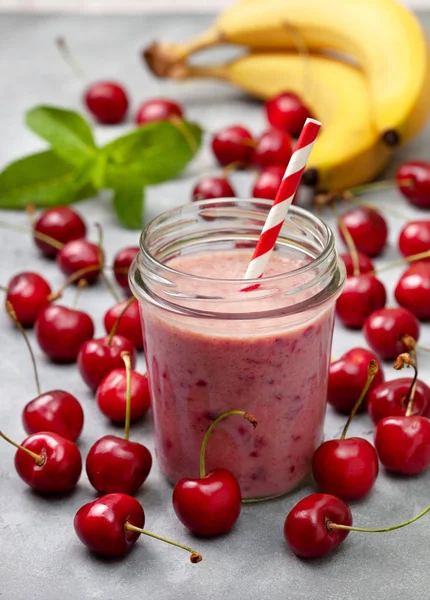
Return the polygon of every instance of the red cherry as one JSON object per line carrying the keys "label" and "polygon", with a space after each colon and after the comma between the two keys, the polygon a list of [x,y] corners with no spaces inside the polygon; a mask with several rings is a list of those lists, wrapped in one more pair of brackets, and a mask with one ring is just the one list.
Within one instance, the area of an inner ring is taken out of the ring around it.
{"label": "red cherry", "polygon": [[[140,312],[138,302],[135,300],[129,304],[129,300],[124,300],[116,304],[105,313],[104,320],[104,326],[107,333],[109,334],[117,321],[116,333],[128,339],[133,343],[137,350],[143,350],[143,339]],[[123,312],[128,303],[129,305],[125,312]]]}
{"label": "red cherry", "polygon": [[25,431],[29,434],[36,433],[42,431],[55,433],[69,440],[74,441],[78,438],[82,431],[84,420],[84,414],[80,403],[74,396],[67,392],[62,390],[53,390],[40,395],[28,403],[23,410],[22,419]]}
{"label": "red cherry", "polygon": [[75,362],[80,349],[83,343],[92,338],[94,334],[94,325],[90,316],[86,313],[82,311],[58,305],[50,305],[42,310],[37,319],[35,326],[35,335],[41,349],[52,361],[62,363]]}
{"label": "red cherry", "polygon": [[117,436],[107,435],[96,441],[89,451],[86,461],[86,470],[91,485],[100,493],[106,493],[119,492],[133,495],[141,486],[148,476],[152,465],[152,458],[148,449],[142,444],[130,441]]}
{"label": "red cherry", "polygon": [[317,558],[325,556],[342,544],[349,533],[349,530],[335,529],[330,529],[330,522],[352,527],[352,515],[348,506],[340,499],[332,495],[318,493],[309,495],[297,503],[287,516],[284,526],[284,537],[291,550],[298,556],[304,558]]}
{"label": "red cherry", "polygon": [[[358,256],[359,270],[360,274],[366,274],[364,273],[374,272],[375,268],[372,262],[368,256],[364,254],[358,252],[357,255]],[[354,266],[351,253],[345,253],[340,255],[340,257],[343,261],[345,265],[347,276],[354,276]]]}
{"label": "red cherry", "polygon": [[381,308],[370,315],[366,320],[364,324],[363,331],[365,338],[370,347],[381,357],[386,360],[395,358],[401,353],[407,351],[407,347],[401,339],[405,336],[409,336],[418,341],[420,330],[419,323],[415,316],[409,311],[403,308]]}
{"label": "red cherry", "polygon": [[346,279],[344,290],[339,297],[336,304],[336,314],[345,326],[354,329],[361,329],[367,317],[377,309],[384,307],[386,302],[386,291],[384,286],[381,281],[372,275],[364,274],[356,276],[351,276]]}
{"label": "red cherry", "polygon": [[395,298],[399,305],[407,309],[415,315],[419,320],[426,320],[430,319],[430,264],[422,262],[413,265],[403,273],[399,280],[395,289]]}
{"label": "red cherry", "polygon": [[310,111],[297,95],[287,92],[283,92],[267,101],[265,107],[267,119],[272,127],[283,130],[294,137],[298,137],[302,129],[307,118],[311,117]]}
{"label": "red cherry", "polygon": [[173,117],[183,119],[183,110],[179,104],[174,101],[167,98],[155,98],[141,104],[136,115],[136,123],[139,125],[144,125],[152,122],[169,120]]}
{"label": "red cherry", "polygon": [[103,556],[122,556],[128,552],[140,536],[139,532],[130,531],[125,528],[127,522],[138,528],[143,528],[145,521],[144,509],[135,498],[124,494],[112,493],[97,499],[81,507],[76,514],[74,520],[74,528],[81,542],[93,552]]}
{"label": "red cherry", "polygon": [[379,368],[363,401],[358,410],[360,412],[365,409],[366,403],[372,389],[384,381],[384,375],[382,367],[373,353],[366,349],[360,348],[354,348],[347,352],[338,360],[331,363],[329,370],[327,401],[339,412],[345,414],[349,414],[353,408],[367,380],[368,367],[370,360],[375,360]]}
{"label": "red cherry", "polygon": [[[97,388],[96,397],[99,408],[104,415],[114,422],[121,423],[125,423],[126,411],[126,370],[123,368],[117,368],[108,373]],[[147,376],[132,370],[131,375],[131,389],[130,420],[132,423],[143,417],[150,407],[150,398],[148,381]]]}
{"label": "red cherry", "polygon": [[430,463],[430,420],[425,417],[416,415],[414,416],[392,416],[381,419],[377,424],[375,434],[375,445],[380,461],[387,470],[407,475],[417,475],[426,469]]}
{"label": "red cherry", "polygon": [[110,341],[109,335],[96,339],[91,339],[85,342],[80,348],[77,361],[79,371],[83,379],[91,389],[95,391],[100,384],[104,377],[114,369],[123,367],[123,361],[120,354],[123,352],[130,352],[133,369],[136,361],[136,351],[134,346],[130,340],[118,335],[114,335]]}
{"label": "red cherry", "polygon": [[46,493],[55,493],[66,492],[75,487],[79,479],[82,468],[81,454],[75,443],[55,433],[49,432],[41,432],[28,436],[19,447],[1,432],[1,437],[18,448],[15,457],[15,467],[18,474],[25,483],[35,490]]}
{"label": "red cherry", "polygon": [[116,557],[126,554],[136,542],[141,534],[148,535],[186,550],[191,553],[190,559],[193,564],[202,561],[201,555],[190,548],[148,532],[142,529],[145,522],[145,516],[143,508],[134,497],[119,493],[112,493],[97,499],[81,507],[76,514],[74,520],[75,531],[81,542],[93,552],[101,556]]}
{"label": "red cherry", "polygon": [[40,312],[49,305],[50,301],[51,288],[47,281],[37,273],[29,272],[23,272],[14,276],[8,283],[7,288],[6,302],[11,304],[16,314],[18,320],[24,328],[28,328],[33,326]]}
{"label": "red cherry", "polygon": [[115,278],[120,287],[124,290],[129,294],[130,290],[128,280],[128,272],[132,262],[139,252],[139,247],[127,247],[120,250],[115,256],[113,264],[113,269]]}
{"label": "red cherry", "polygon": [[192,192],[192,200],[195,201],[206,199],[230,197],[235,197],[236,195],[228,180],[224,177],[207,176],[200,180],[195,186]]}
{"label": "red cherry", "polygon": [[285,167],[282,165],[274,165],[266,168],[258,174],[252,192],[253,198],[260,198],[274,200],[275,198],[282,180],[285,173]]}
{"label": "red cherry", "polygon": [[400,166],[396,175],[396,184],[401,192],[411,204],[419,208],[430,208],[430,164],[420,161],[409,161]]}
{"label": "red cherry", "polygon": [[280,165],[287,166],[292,154],[292,140],[290,135],[278,129],[271,129],[261,135],[256,144],[253,157],[253,163],[259,167],[263,168],[274,165]]}
{"label": "red cherry", "polygon": [[196,534],[204,536],[213,536],[227,532],[234,526],[240,514],[242,497],[240,487],[237,480],[231,472],[225,469],[215,469],[206,475],[204,458],[207,442],[215,426],[222,420],[231,415],[238,415],[243,417],[256,427],[258,423],[253,416],[243,411],[229,411],[219,416],[211,425],[205,435],[202,443],[200,457],[200,479],[183,478],[175,486],[172,499],[175,512],[182,524]]}
{"label": "red cherry", "polygon": [[173,505],[176,515],[183,525],[198,535],[207,536],[219,535],[228,531],[234,526],[240,514],[242,497],[238,482],[232,473],[224,469],[216,469],[200,479],[183,479],[176,484],[173,493]]}
{"label": "red cherry", "polygon": [[379,468],[378,459],[375,449],[366,439],[358,437],[326,441],[320,445],[313,456],[312,469],[315,481],[322,492],[334,495],[345,500],[357,500],[367,495],[373,487],[377,477]]}
{"label": "red cherry", "polygon": [[[409,221],[401,230],[398,243],[400,252],[405,258],[419,253],[430,251],[430,220]],[[422,259],[428,262],[430,261],[430,257]]]}
{"label": "red cherry", "polygon": [[252,135],[245,127],[239,126],[229,126],[218,132],[212,139],[212,150],[220,165],[225,166],[236,163],[240,166],[248,166],[252,161],[254,143]]}
{"label": "red cherry", "polygon": [[57,263],[62,272],[68,277],[84,269],[88,269],[88,273],[82,276],[88,283],[92,283],[96,281],[103,267],[104,255],[97,245],[84,239],[80,239],[67,242],[59,252],[57,256]]}
{"label": "red cherry", "polygon": [[[379,255],[386,245],[388,234],[388,228],[386,222],[379,212],[367,207],[355,207],[343,213],[340,217],[348,230],[358,251],[371,257]],[[339,232],[344,242],[345,241],[340,227]]]}
{"label": "red cherry", "polygon": [[120,123],[124,120],[128,110],[129,102],[127,94],[123,87],[117,83],[109,81],[102,81],[91,84],[85,93],[84,100],[88,109],[100,123],[107,124],[116,124]]}
{"label": "red cherry", "polygon": [[[412,378],[401,378],[381,383],[369,391],[367,407],[370,416],[375,424],[385,417],[394,416],[404,416],[407,408],[406,398],[412,383]],[[413,415],[419,415],[430,416],[430,389],[425,383],[418,379],[416,387],[412,412]]]}
{"label": "red cherry", "polygon": [[[64,244],[72,240],[84,238],[86,234],[86,226],[84,222],[77,212],[66,206],[61,206],[45,209],[35,222],[32,231],[46,235],[60,243]],[[58,253],[58,248],[34,236],[34,241],[36,245],[46,257],[55,257]]]}

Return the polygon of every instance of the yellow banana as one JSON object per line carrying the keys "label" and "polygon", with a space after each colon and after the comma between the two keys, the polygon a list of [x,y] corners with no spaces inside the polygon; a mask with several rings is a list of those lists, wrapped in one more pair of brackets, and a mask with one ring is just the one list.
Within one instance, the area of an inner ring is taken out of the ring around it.
{"label": "yellow banana", "polygon": [[[146,53],[147,62],[156,74],[163,76],[174,74],[176,66],[188,56],[199,49],[226,43],[239,44],[254,50],[296,50],[301,45],[312,51],[332,49],[355,58],[367,77],[369,83],[374,119],[378,130],[388,144],[402,143],[414,136],[424,127],[430,112],[430,63],[427,43],[420,24],[413,14],[394,0],[243,0],[223,13],[212,27],[197,38],[186,44],[154,44]],[[289,87],[286,81],[285,90]]]}
{"label": "yellow banana", "polygon": [[192,66],[182,65],[181,78],[202,77],[213,77],[227,81],[262,99],[267,99],[286,89],[300,96],[309,107],[313,115],[322,121],[323,128],[311,155],[305,180],[311,183],[311,174],[316,176],[316,189],[333,191],[351,188],[371,180],[386,166],[392,152],[381,140],[377,129],[372,121],[369,92],[364,75],[355,67],[327,57],[310,55],[305,57],[296,54],[278,53],[254,53],[224,65],[206,66]]}

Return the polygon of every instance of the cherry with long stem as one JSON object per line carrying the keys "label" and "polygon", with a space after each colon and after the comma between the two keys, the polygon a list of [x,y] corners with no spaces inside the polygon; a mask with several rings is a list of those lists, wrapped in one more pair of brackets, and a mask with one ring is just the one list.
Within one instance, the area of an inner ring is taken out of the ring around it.
{"label": "cherry with long stem", "polygon": [[19,321],[12,305],[8,300],[5,304],[7,313],[14,323],[20,332],[27,346],[32,364],[36,386],[36,390],[39,397],[42,394],[41,389],[38,371],[36,362],[35,358],[30,342],[26,333],[23,327]]}
{"label": "cherry with long stem", "polygon": [[45,234],[41,232],[31,230],[24,227],[2,221],[0,221],[0,227],[7,229],[13,230],[17,232],[22,233],[29,234],[38,239],[46,243],[59,250],[61,250],[64,246],[64,244]]}
{"label": "cherry with long stem", "polygon": [[44,465],[46,458],[43,454],[38,454],[19,444],[15,442],[7,436],[0,430],[0,437],[2,438],[11,445],[20,450],[24,452],[29,456],[34,459],[37,465],[40,466]]}
{"label": "cherry with long stem", "polygon": [[184,545],[148,531],[144,529],[139,528],[127,522],[126,522],[124,527],[126,531],[131,531],[146,535],[153,538],[169,544],[180,548],[190,553],[190,562],[194,564],[202,561],[202,555],[195,550],[188,546]]}
{"label": "cherry with long stem", "polygon": [[348,531],[352,531],[370,533],[382,533],[397,530],[409,525],[415,522],[420,519],[427,514],[430,510],[430,505],[418,514],[412,518],[406,521],[396,525],[382,528],[366,528],[351,526],[344,525],[331,522],[327,520],[327,530],[329,531],[333,529]]}
{"label": "cherry with long stem", "polygon": [[227,469],[215,469],[206,474],[205,459],[205,452],[208,441],[214,429],[223,419],[235,415],[243,417],[256,428],[257,424],[255,417],[248,412],[237,410],[233,410],[224,413],[214,420],[208,429],[203,439],[200,454],[200,479],[182,479],[175,486],[172,499],[175,512],[182,524],[194,533],[208,537],[225,533],[233,527],[240,515],[242,496],[239,484],[235,476]]}
{"label": "cherry with long stem", "polygon": [[361,437],[345,438],[351,422],[363,401],[378,370],[378,363],[374,360],[369,361],[367,381],[349,416],[339,439],[325,441],[319,446],[314,454],[312,462],[312,470],[314,478],[319,488],[325,493],[332,494],[344,500],[357,500],[367,495],[373,487],[379,472],[378,457],[374,447],[365,439]]}

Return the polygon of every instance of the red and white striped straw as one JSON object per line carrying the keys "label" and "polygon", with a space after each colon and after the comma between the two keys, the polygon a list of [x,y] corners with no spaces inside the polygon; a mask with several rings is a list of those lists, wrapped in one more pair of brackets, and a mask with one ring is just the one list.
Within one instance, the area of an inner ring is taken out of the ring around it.
{"label": "red and white striped straw", "polygon": [[[321,123],[313,119],[307,118],[286,170],[273,204],[268,215],[253,255],[243,279],[256,279],[262,277],[276,243],[279,234],[298,187],[317,136],[321,127]],[[247,290],[252,288],[243,288]]]}

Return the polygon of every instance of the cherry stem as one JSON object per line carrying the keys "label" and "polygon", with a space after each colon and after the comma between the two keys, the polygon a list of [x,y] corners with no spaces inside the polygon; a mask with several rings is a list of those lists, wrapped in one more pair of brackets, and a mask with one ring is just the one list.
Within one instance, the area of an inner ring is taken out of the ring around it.
{"label": "cherry stem", "polygon": [[134,532],[142,534],[153,538],[185,550],[191,554],[190,559],[191,563],[197,563],[202,561],[202,555],[190,547],[184,545],[153,533],[143,529],[137,527],[128,522],[126,522],[124,526],[125,530]]}
{"label": "cherry stem", "polygon": [[107,346],[110,346],[113,338],[116,333],[117,329],[119,325],[120,321],[130,306],[136,301],[136,297],[131,297],[127,302],[126,304],[118,316],[112,327],[112,328],[109,333],[107,341]]}
{"label": "cherry stem", "polygon": [[6,301],[5,305],[7,313],[14,323],[19,330],[27,346],[30,356],[33,368],[35,381],[37,393],[40,397],[41,393],[41,389],[37,366],[34,354],[28,337],[22,325],[19,321],[17,317],[16,313],[12,305],[9,301]]}
{"label": "cherry stem", "polygon": [[78,303],[82,290],[86,288],[88,284],[86,280],[84,279],[79,279],[76,293],[72,304],[72,308],[76,310]]}
{"label": "cherry stem", "polygon": [[16,231],[21,233],[30,234],[35,238],[40,240],[59,250],[63,248],[64,244],[47,235],[40,232],[28,229],[27,228],[1,221],[0,220],[0,227]]}
{"label": "cherry stem", "polygon": [[52,302],[59,299],[62,295],[66,288],[77,281],[79,282],[87,274],[99,270],[99,265],[91,265],[83,268],[70,275],[58,289],[57,291],[52,293],[48,296],[48,301]]}
{"label": "cherry stem", "polygon": [[361,532],[378,533],[387,532],[399,529],[409,525],[413,523],[421,518],[427,514],[430,510],[430,505],[424,509],[424,510],[414,517],[409,520],[399,524],[390,527],[380,528],[363,528],[338,524],[327,521],[326,526],[328,531],[331,531],[333,529],[340,529],[344,530]]}
{"label": "cherry stem", "polygon": [[235,161],[230,163],[223,168],[223,174],[226,179],[235,171],[239,169],[242,165],[239,161]]}
{"label": "cherry stem", "polygon": [[414,370],[414,376],[406,397],[405,400],[407,402],[407,406],[405,414],[406,417],[410,416],[412,412],[417,383],[418,371],[416,363],[411,357],[409,353],[401,353],[396,359],[393,366],[395,370],[400,370],[404,368],[404,367],[409,368],[411,365]]}
{"label": "cherry stem", "polygon": [[6,286],[0,285],[0,290],[6,293],[10,292],[9,291],[9,290]]}
{"label": "cherry stem", "polygon": [[29,219],[32,228],[35,220],[35,205],[33,204],[29,204],[25,206],[25,211]]}
{"label": "cherry stem", "polygon": [[131,400],[131,356],[129,352],[121,352],[121,357],[125,365],[126,373],[126,405],[125,422],[124,439],[128,441],[129,440],[130,426]]}
{"label": "cherry stem", "polygon": [[77,77],[86,81],[88,79],[86,75],[71,53],[69,48],[64,37],[60,36],[55,41],[57,47],[62,57]]}
{"label": "cherry stem", "polygon": [[342,233],[351,256],[353,269],[353,276],[360,276],[360,270],[359,259],[356,246],[352,237],[342,218],[338,213],[335,205],[331,202],[330,207],[333,213],[337,220],[340,229]]}
{"label": "cherry stem", "polygon": [[210,426],[207,431],[203,439],[200,455],[200,478],[204,479],[206,477],[205,462],[205,453],[207,444],[210,436],[213,430],[219,422],[229,416],[234,415],[242,416],[253,425],[254,429],[257,427],[257,421],[253,415],[247,412],[238,410],[233,410],[224,413],[217,417]]}
{"label": "cherry stem", "polygon": [[23,451],[33,458],[39,466],[45,463],[44,458],[44,457],[16,443],[5,435],[4,433],[0,431],[0,437],[4,439],[7,442],[18,449]]}
{"label": "cherry stem", "polygon": [[188,128],[187,125],[182,118],[177,115],[173,115],[168,119],[172,125],[178,129],[178,130],[183,136],[185,140],[193,154],[197,152],[199,146],[197,141]]}
{"label": "cherry stem", "polygon": [[99,236],[98,245],[97,243],[98,249],[98,255],[99,261],[100,275],[105,285],[112,295],[114,299],[118,302],[121,300],[117,292],[104,272],[104,262],[103,249],[102,251],[103,245],[103,230],[100,223],[95,223],[95,226],[98,230]]}
{"label": "cherry stem", "polygon": [[388,270],[395,267],[404,265],[405,262],[410,263],[421,260],[426,258],[430,258],[430,251],[426,251],[411,255],[402,259],[395,261],[389,264],[379,268],[377,271],[375,270],[369,272],[368,275],[374,275],[378,274],[382,271]]}
{"label": "cherry stem", "polygon": [[367,380],[365,385],[349,416],[344,428],[340,437],[341,440],[345,439],[348,429],[358,409],[362,403],[366,395],[375,376],[379,369],[376,361],[372,359],[369,363]]}
{"label": "cherry stem", "polygon": [[413,337],[408,334],[406,334],[401,337],[401,342],[406,346],[409,353],[412,357],[415,363],[415,366],[417,366],[417,356],[416,351],[417,345],[416,341]]}

